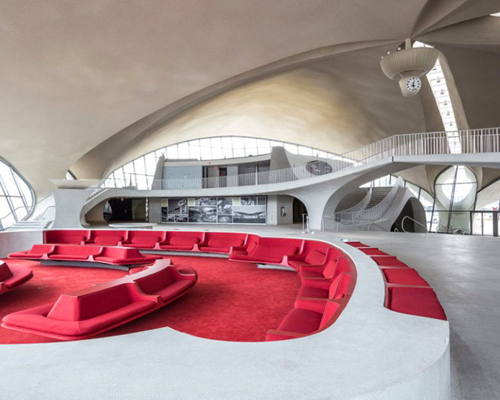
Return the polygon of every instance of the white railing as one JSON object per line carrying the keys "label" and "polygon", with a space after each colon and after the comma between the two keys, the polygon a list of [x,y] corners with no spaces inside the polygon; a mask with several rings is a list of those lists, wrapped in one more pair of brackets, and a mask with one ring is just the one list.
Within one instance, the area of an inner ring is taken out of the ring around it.
{"label": "white railing", "polygon": [[42,229],[45,229],[48,225],[53,223],[55,221],[56,215],[56,209],[55,205],[54,205],[47,207],[41,214],[37,216],[34,220],[39,221],[41,221]]}
{"label": "white railing", "polygon": [[400,176],[394,185],[385,198],[379,203],[373,207],[366,209],[364,213],[362,213],[358,221],[358,224],[367,224],[379,220],[387,211],[390,206],[394,200],[400,188],[403,187],[404,181]]}
{"label": "white railing", "polygon": [[[399,189],[403,186],[404,182],[400,176],[387,195],[383,198],[381,202],[370,208],[366,209],[366,203],[365,208],[352,212],[343,213],[348,210],[346,210],[335,213],[333,217],[326,215],[323,218],[323,225],[326,230],[333,229],[337,230],[343,227],[349,227],[357,229],[363,225],[368,225],[372,224],[376,221],[380,220],[389,208],[397,194]],[[366,197],[362,202],[358,203],[355,207],[365,202]]]}
{"label": "white railing", "polygon": [[371,186],[368,191],[366,196],[358,203],[352,207],[344,210],[339,211],[334,213],[334,219],[339,222],[342,221],[342,223],[346,224],[350,221],[353,222],[358,221],[362,213],[363,213],[370,202],[372,197],[373,189]]}
{"label": "white railing", "polygon": [[19,206],[4,216],[0,218],[0,231],[8,229],[11,226],[25,219],[29,216],[31,211],[24,206]]}
{"label": "white railing", "polygon": [[[332,173],[396,156],[410,156],[443,155],[453,154],[450,150],[450,142],[459,142],[462,152],[467,154],[500,152],[500,128],[487,128],[483,129],[467,130],[452,132],[437,132],[395,135],[350,152],[345,153],[335,158],[321,159],[331,167],[313,175],[304,165],[278,170],[221,177],[152,180],[147,178],[139,179],[133,175],[124,180],[95,180],[89,189],[94,191],[109,188],[115,188],[141,190],[151,190],[151,188],[163,190],[198,189],[260,185],[265,184],[273,184],[312,178],[321,175]],[[90,197],[98,193],[93,193]]]}

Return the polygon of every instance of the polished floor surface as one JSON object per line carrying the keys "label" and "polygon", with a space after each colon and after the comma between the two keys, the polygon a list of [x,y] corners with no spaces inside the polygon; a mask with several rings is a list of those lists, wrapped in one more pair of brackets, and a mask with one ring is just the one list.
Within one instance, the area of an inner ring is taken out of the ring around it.
{"label": "polished floor surface", "polygon": [[422,277],[428,281],[435,290],[447,314],[450,324],[451,359],[452,369],[452,391],[454,400],[493,400],[500,399],[500,238],[455,235],[360,232],[350,232],[336,236],[362,240],[366,244],[380,248],[396,256],[419,272]]}

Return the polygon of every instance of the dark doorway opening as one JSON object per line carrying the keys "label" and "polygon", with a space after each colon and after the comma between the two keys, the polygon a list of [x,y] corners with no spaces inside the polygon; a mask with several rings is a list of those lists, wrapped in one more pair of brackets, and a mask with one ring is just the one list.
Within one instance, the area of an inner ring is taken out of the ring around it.
{"label": "dark doorway opening", "polygon": [[302,223],[303,219],[303,214],[307,214],[307,210],[305,206],[299,199],[295,198],[294,197],[293,204],[293,223]]}

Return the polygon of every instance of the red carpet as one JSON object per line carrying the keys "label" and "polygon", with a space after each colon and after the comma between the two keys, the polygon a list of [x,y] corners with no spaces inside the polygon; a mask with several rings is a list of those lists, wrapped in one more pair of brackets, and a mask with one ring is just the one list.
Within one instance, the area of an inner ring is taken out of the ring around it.
{"label": "red carpet", "polygon": [[[287,313],[293,306],[300,284],[299,277],[295,272],[257,269],[255,264],[229,261],[225,259],[171,256],[172,261],[177,265],[189,265],[197,270],[199,277],[197,285],[183,297],[163,308],[104,334],[99,337],[124,334],[168,326],[179,331],[201,337],[219,340],[240,341],[263,341],[268,330],[276,328]],[[31,281],[16,290],[0,296],[0,318],[9,313],[55,301],[61,293],[68,293],[95,283],[108,281],[123,276],[125,272],[90,268],[56,267],[44,267],[34,262],[20,261],[33,270],[35,275]],[[0,328],[0,343],[28,343],[51,342],[55,340],[31,334]]]}

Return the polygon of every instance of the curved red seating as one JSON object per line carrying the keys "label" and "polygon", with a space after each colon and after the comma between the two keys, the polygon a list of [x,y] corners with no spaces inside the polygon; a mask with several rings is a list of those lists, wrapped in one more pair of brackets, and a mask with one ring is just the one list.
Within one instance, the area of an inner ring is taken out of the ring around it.
{"label": "curved red seating", "polygon": [[373,256],[387,256],[390,255],[384,252],[383,252],[377,248],[372,248],[370,247],[362,248],[361,247],[357,249],[368,255]]}
{"label": "curved red seating", "polygon": [[241,248],[245,243],[247,239],[247,234],[234,233],[216,232],[206,232],[203,242],[198,245],[199,250],[203,252],[220,253],[229,253],[232,248]]}
{"label": "curved red seating", "polygon": [[44,243],[55,244],[73,244],[77,245],[84,244],[89,239],[90,235],[90,231],[86,230],[49,230],[44,232]]}
{"label": "curved red seating", "polygon": [[304,242],[304,245],[300,254],[288,256],[287,264],[298,270],[302,265],[321,265],[325,263],[326,257],[329,250],[334,248],[327,243],[316,241],[310,241],[308,240]]}
{"label": "curved red seating", "polygon": [[155,247],[164,250],[176,250],[187,251],[194,250],[195,246],[200,243],[203,239],[203,232],[173,231],[167,231],[165,238]]}
{"label": "curved red seating", "polygon": [[163,241],[165,240],[166,232],[160,231],[143,230],[141,231],[130,231],[127,239],[122,242],[122,246],[127,247],[131,247],[141,249],[153,249]]}
{"label": "curved red seating", "polygon": [[249,238],[249,244],[243,248],[234,248],[229,258],[231,260],[250,261],[260,263],[286,264],[286,257],[292,256],[298,254],[302,248],[304,240],[294,239],[273,238],[263,237]]}
{"label": "curved red seating", "polygon": [[[284,329],[293,329],[287,324],[303,319],[296,316],[304,316],[305,325],[314,320],[311,329],[305,327],[297,332],[269,333],[266,340],[279,340],[301,336],[319,331],[327,323],[334,320],[344,308],[354,288],[356,279],[355,269],[347,259],[344,252],[331,244],[319,241],[301,239],[261,237],[257,235],[223,232],[154,231],[128,231],[125,239],[118,243],[129,250],[143,249],[148,250],[171,250],[228,254],[230,260],[279,265],[292,267],[299,273],[302,283],[294,309],[287,320],[279,328],[280,332]],[[178,280],[164,289],[160,288],[176,274],[171,271],[155,278],[138,279],[144,271],[137,267],[131,275],[137,278],[137,287],[142,293],[158,296],[165,302],[174,296],[177,288],[188,286],[188,282]],[[113,231],[97,231],[89,235],[88,244],[96,243],[98,237],[113,237]],[[103,253],[93,256],[96,261],[112,262]],[[190,273],[192,269],[182,266],[177,269],[177,274]],[[115,252],[121,247],[110,247],[102,251]],[[117,263],[117,256],[113,255],[113,260]]]}
{"label": "curved red seating", "polygon": [[112,247],[69,245],[33,245],[32,250],[8,254],[8,258],[18,258],[42,260],[65,261],[71,262],[77,261],[90,263],[100,263],[119,266],[145,264],[151,263],[162,257],[154,255],[143,256],[138,250],[133,248]]}
{"label": "curved red seating", "polygon": [[383,269],[382,271],[388,284],[394,284],[415,286],[429,286],[427,282],[413,269],[409,268],[399,269]]}
{"label": "curved red seating", "polygon": [[93,244],[103,246],[117,246],[121,245],[123,241],[127,239],[127,231],[113,230],[92,230],[90,233],[90,238],[86,242],[86,244]]}
{"label": "curved red seating", "polygon": [[11,264],[10,265],[0,260],[0,294],[5,293],[14,289],[30,280],[33,276],[33,272],[29,269],[22,266]]}
{"label": "curved red seating", "polygon": [[2,321],[2,326],[9,329],[19,330],[62,340],[71,340],[88,338],[129,322],[157,309],[184,295],[189,289],[195,285],[197,278],[196,274],[186,275],[179,272],[175,267],[170,265],[170,260],[161,260],[151,267],[141,272],[69,294],[64,294],[54,303],[21,311],[5,316]]}
{"label": "curved red seating", "polygon": [[296,338],[306,336],[320,331],[329,325],[341,306],[338,302],[328,301],[319,307],[312,307],[307,303],[300,303],[287,314],[276,330],[270,330],[266,335],[266,341],[272,341]]}
{"label": "curved red seating", "polygon": [[388,290],[388,295],[386,305],[388,308],[394,311],[417,316],[445,320],[447,319],[443,309],[433,289],[429,287],[425,288],[417,287],[390,287]]}
{"label": "curved red seating", "polygon": [[386,292],[385,306],[393,311],[418,316],[446,320],[446,315],[434,291],[429,285],[418,273],[418,272],[399,260],[395,257],[383,252],[376,248],[361,248],[355,241],[346,243],[352,245],[372,258],[380,268],[385,280]]}
{"label": "curved red seating", "polygon": [[398,259],[394,256],[374,256],[376,257],[372,257],[372,258],[377,264],[378,265],[383,268],[391,267],[400,268],[408,268],[407,264],[404,263]]}
{"label": "curved red seating", "polygon": [[98,262],[115,265],[133,265],[151,263],[156,260],[161,259],[161,256],[151,255],[146,256],[141,254],[137,249],[130,248],[110,247],[103,247],[101,253],[97,256],[94,257],[94,260]]}

